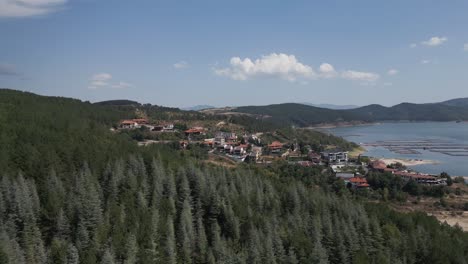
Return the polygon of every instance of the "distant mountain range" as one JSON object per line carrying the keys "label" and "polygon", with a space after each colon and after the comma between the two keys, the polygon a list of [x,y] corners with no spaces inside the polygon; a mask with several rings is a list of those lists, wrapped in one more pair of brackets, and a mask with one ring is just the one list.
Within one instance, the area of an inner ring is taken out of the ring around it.
{"label": "distant mountain range", "polygon": [[468,106],[468,98],[457,98],[459,99],[454,99],[442,102],[440,103],[442,104],[451,106],[466,107]]}
{"label": "distant mountain range", "polygon": [[197,106],[185,107],[181,108],[182,110],[191,111],[198,111],[208,109],[215,108],[214,106],[208,105],[195,105]]}
{"label": "distant mountain range", "polygon": [[437,103],[418,104],[408,103],[403,103],[390,107],[375,104],[351,109],[339,110],[317,107],[303,104],[293,103],[278,104],[262,106],[250,106],[238,107],[229,111],[233,112],[245,113],[256,116],[264,120],[268,120],[274,123],[281,123],[300,126],[306,126],[327,123],[352,122],[402,121],[468,121],[468,98],[461,98]]}
{"label": "distant mountain range", "polygon": [[331,109],[336,110],[341,110],[354,109],[360,107],[356,105],[344,105],[326,104],[322,104],[304,103],[300,103],[302,104],[316,107],[323,108]]}

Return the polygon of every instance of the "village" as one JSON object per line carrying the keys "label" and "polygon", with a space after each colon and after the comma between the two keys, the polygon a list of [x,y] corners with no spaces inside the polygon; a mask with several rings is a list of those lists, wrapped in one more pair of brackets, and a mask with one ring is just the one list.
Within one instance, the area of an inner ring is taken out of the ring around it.
{"label": "village", "polygon": [[[144,129],[152,133],[177,133],[182,138],[178,141],[180,148],[185,149],[194,145],[202,147],[211,155],[222,157],[240,163],[242,162],[261,165],[267,165],[275,161],[281,160],[302,167],[322,166],[327,167],[339,178],[343,180],[347,186],[357,189],[370,188],[366,176],[370,171],[391,174],[400,177],[406,181],[412,180],[421,185],[446,185],[446,179],[439,176],[420,173],[403,167],[396,166],[390,166],[383,161],[358,154],[353,156],[349,152],[330,146],[326,146],[324,151],[314,151],[312,147],[307,145],[301,147],[295,142],[283,142],[277,141],[263,142],[261,133],[234,132],[212,127],[194,126],[181,131],[177,130],[174,123],[168,122],[161,122],[154,124],[145,118],[122,120],[116,130],[120,131],[140,129]],[[137,143],[141,146],[160,143],[168,143],[169,141],[144,140]]]}

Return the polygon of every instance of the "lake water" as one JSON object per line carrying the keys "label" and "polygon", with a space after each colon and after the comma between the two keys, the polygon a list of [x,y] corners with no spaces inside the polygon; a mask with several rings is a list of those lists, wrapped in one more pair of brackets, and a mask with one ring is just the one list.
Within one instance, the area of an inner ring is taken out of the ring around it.
{"label": "lake water", "polygon": [[[343,127],[328,129],[328,132],[359,144],[379,145],[379,143],[388,144],[394,142],[398,142],[403,145],[417,142],[434,142],[435,145],[453,146],[457,150],[450,150],[457,155],[464,155],[468,153],[468,149],[464,150],[459,146],[468,146],[468,123],[442,122],[411,122],[406,123],[385,123],[348,127]],[[416,150],[421,154],[400,154],[381,146],[364,146],[367,150],[366,154],[373,157],[433,160],[440,162],[437,164],[428,164],[413,166],[411,168],[418,171],[426,173],[437,174],[444,171],[455,176],[468,176],[468,156],[453,156],[427,150],[421,148]]]}

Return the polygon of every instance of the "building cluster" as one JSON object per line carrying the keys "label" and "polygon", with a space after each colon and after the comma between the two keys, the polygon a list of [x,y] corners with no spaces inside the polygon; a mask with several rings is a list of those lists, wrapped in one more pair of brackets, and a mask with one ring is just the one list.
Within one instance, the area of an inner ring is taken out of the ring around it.
{"label": "building cluster", "polygon": [[410,171],[405,169],[400,169],[388,168],[384,162],[379,160],[375,160],[368,165],[372,170],[380,172],[387,172],[399,176],[407,181],[412,180],[420,184],[431,185],[446,185],[446,179],[437,176]]}
{"label": "building cluster", "polygon": [[173,132],[175,131],[174,124],[172,123],[164,123],[152,124],[147,120],[149,119],[139,118],[141,119],[136,119],[122,120],[119,125],[119,129],[136,129],[144,127],[148,128],[150,131],[161,132]]}
{"label": "building cluster", "polygon": [[[219,131],[209,134],[209,130],[203,127],[192,127],[184,131],[186,139],[179,142],[180,146],[185,148],[190,144],[201,144],[208,148],[210,152],[229,157],[239,161],[258,163],[269,163],[276,159],[283,159],[287,160],[291,163],[306,167],[321,165],[326,165],[335,173],[337,178],[342,178],[347,186],[356,189],[369,188],[369,184],[363,175],[366,175],[368,170],[383,172],[387,172],[399,176],[408,181],[413,180],[419,184],[432,185],[446,185],[446,179],[435,176],[419,173],[404,169],[389,168],[383,161],[377,160],[365,164],[357,160],[349,159],[349,152],[336,149],[329,149],[319,153],[312,151],[310,147],[301,150],[297,144],[289,144],[278,141],[274,141],[267,145],[261,144],[261,140],[254,134],[247,134],[239,135],[233,132]],[[170,123],[165,123],[151,124],[147,119],[141,118],[135,119],[124,120],[120,122],[119,129],[134,129],[145,127],[154,132],[175,132],[174,124]]]}

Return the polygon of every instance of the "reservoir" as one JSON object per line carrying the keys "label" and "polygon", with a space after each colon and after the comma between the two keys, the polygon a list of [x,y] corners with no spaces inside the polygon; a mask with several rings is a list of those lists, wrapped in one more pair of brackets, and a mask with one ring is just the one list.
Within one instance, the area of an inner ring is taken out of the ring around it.
{"label": "reservoir", "polygon": [[328,132],[359,144],[366,149],[365,155],[371,156],[377,158],[396,158],[407,159],[430,160],[437,162],[437,164],[427,164],[412,166],[411,168],[424,173],[439,174],[442,172],[446,172],[453,176],[468,176],[468,123],[464,122],[459,123],[455,122],[386,122],[384,123],[327,129]]}

